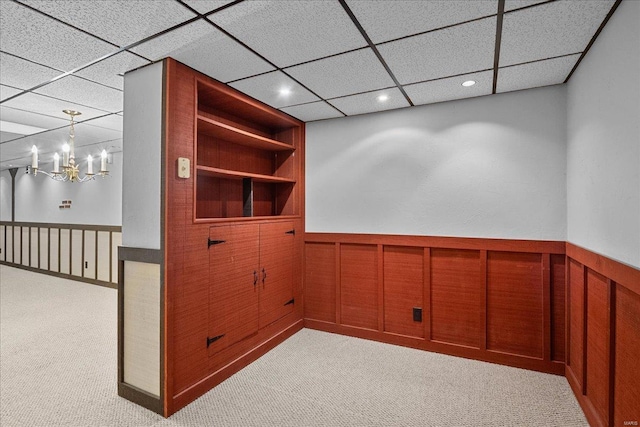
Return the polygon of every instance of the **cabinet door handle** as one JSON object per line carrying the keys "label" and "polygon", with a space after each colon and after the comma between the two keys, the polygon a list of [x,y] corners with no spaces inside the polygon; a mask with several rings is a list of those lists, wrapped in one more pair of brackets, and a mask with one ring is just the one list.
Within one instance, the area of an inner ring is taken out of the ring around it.
{"label": "cabinet door handle", "polygon": [[263,285],[265,284],[265,280],[267,276],[266,271],[263,267],[262,271],[262,275],[263,275],[262,279],[262,283]]}
{"label": "cabinet door handle", "polygon": [[258,279],[257,271],[254,270],[253,274],[254,278],[253,283],[254,287],[256,286]]}

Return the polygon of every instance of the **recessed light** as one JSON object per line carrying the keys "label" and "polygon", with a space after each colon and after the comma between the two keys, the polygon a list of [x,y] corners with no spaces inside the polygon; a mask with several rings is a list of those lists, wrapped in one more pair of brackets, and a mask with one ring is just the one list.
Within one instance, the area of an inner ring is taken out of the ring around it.
{"label": "recessed light", "polygon": [[284,87],[279,90],[280,95],[285,96],[289,96],[291,93],[291,89],[289,88]]}
{"label": "recessed light", "polygon": [[384,102],[387,101],[389,97],[387,96],[389,95],[384,94],[377,96],[377,100],[380,102]]}
{"label": "recessed light", "polygon": [[467,87],[468,87],[472,86],[476,84],[476,82],[472,80],[469,80],[464,82],[463,81],[462,86]]}

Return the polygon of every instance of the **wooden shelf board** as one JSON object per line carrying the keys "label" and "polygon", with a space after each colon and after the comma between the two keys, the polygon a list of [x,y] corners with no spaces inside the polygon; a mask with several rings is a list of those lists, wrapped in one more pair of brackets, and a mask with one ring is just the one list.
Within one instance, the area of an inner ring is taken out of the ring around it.
{"label": "wooden shelf board", "polygon": [[295,183],[295,180],[281,177],[257,174],[216,168],[197,165],[197,173],[227,179],[235,179],[252,178],[255,182],[276,183]]}
{"label": "wooden shelf board", "polygon": [[262,221],[267,221],[271,222],[275,220],[284,220],[299,219],[301,215],[273,215],[271,216],[263,216],[241,217],[197,217],[194,221],[194,223],[211,223],[222,222],[226,223],[231,222]]}
{"label": "wooden shelf board", "polygon": [[238,144],[265,150],[276,151],[294,151],[296,148],[291,145],[255,134],[212,119],[198,114],[198,131],[202,131],[208,135],[227,141]]}

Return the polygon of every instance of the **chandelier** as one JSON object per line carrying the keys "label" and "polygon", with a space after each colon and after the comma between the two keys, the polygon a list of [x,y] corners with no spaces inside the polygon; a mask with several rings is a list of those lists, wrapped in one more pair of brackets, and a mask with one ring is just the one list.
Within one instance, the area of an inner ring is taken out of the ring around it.
{"label": "chandelier", "polygon": [[[70,123],[69,142],[62,145],[62,170],[60,170],[60,155],[56,152],[54,155],[54,167],[51,173],[38,169],[38,151],[35,145],[32,148],[32,163],[31,167],[34,176],[39,172],[57,181],[82,182],[90,181],[95,179],[96,174],[93,173],[93,158],[90,154],[87,158],[87,173],[81,178],[79,168],[75,161],[74,141],[75,137],[74,124],[74,117],[82,114],[77,111],[65,109],[63,112],[70,116]],[[104,177],[108,175],[107,164],[107,152],[103,149],[101,155],[101,166],[97,175]]]}

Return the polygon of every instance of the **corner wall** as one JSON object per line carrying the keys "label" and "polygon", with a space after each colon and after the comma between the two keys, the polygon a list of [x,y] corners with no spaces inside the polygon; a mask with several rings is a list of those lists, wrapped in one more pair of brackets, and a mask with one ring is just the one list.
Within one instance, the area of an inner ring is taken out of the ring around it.
{"label": "corner wall", "polygon": [[568,83],[567,209],[568,241],[595,252],[631,265],[640,269],[640,79],[640,1],[623,0]]}
{"label": "corner wall", "polygon": [[553,240],[566,240],[566,93],[564,85],[542,88],[352,117],[307,123],[306,204],[308,232],[391,234]]}

